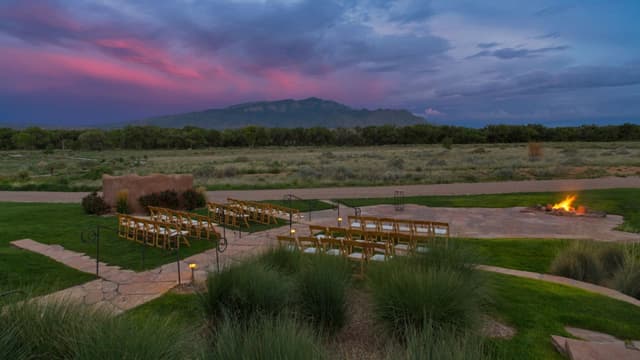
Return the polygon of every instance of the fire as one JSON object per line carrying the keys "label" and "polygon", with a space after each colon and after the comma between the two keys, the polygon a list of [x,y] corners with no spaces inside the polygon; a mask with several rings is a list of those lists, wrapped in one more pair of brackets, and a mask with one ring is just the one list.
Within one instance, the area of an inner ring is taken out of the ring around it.
{"label": "fire", "polygon": [[572,206],[574,201],[575,201],[576,197],[575,195],[569,195],[562,201],[553,205],[552,208],[553,210],[557,210],[561,209],[568,212],[572,212],[575,211],[574,207]]}

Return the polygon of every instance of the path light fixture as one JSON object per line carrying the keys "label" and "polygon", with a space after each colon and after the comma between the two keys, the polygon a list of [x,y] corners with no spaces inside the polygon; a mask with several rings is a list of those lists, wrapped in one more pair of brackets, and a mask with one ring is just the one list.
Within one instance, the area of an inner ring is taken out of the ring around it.
{"label": "path light fixture", "polygon": [[291,236],[295,236],[296,230],[297,229],[291,229],[290,232]]}
{"label": "path light fixture", "polygon": [[338,223],[338,226],[341,227],[342,225],[342,221],[343,221],[342,217],[338,217],[337,219]]}
{"label": "path light fixture", "polygon": [[193,285],[195,283],[195,279],[194,272],[197,267],[197,264],[193,263],[189,263],[189,265],[188,265],[191,270],[192,275],[192,279],[191,280]]}

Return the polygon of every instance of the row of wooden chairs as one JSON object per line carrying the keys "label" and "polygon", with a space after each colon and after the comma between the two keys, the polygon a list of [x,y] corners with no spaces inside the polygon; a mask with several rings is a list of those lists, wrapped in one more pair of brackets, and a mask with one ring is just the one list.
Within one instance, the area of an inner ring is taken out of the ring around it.
{"label": "row of wooden chairs", "polygon": [[288,218],[291,216],[292,219],[297,220],[301,218],[299,210],[269,203],[241,200],[231,198],[227,198],[229,204],[241,207],[249,217],[250,221],[258,222],[264,224],[277,224],[277,217]]}
{"label": "row of wooden chairs", "polygon": [[208,216],[213,222],[232,227],[249,227],[249,216],[241,207],[231,204],[224,204],[209,202],[208,205]]}
{"label": "row of wooden chairs", "polygon": [[272,223],[277,224],[277,220],[275,216],[275,212],[271,205],[267,203],[262,203],[251,201],[246,201],[229,198],[227,200],[230,205],[238,207],[242,209],[244,213],[248,215],[248,220],[264,224],[270,224]]}
{"label": "row of wooden chairs", "polygon": [[306,254],[318,255],[323,254],[335,256],[341,256],[350,261],[358,262],[361,276],[364,274],[364,268],[366,263],[373,262],[385,262],[393,257],[392,251],[387,242],[373,242],[357,241],[344,238],[336,238],[327,236],[323,237],[319,237],[307,236],[303,237],[283,236],[276,236],[280,245],[290,250],[296,250]]}
{"label": "row of wooden chairs", "polygon": [[430,246],[437,241],[443,240],[446,247],[449,238],[439,238],[426,234],[404,232],[382,231],[369,231],[358,228],[353,229],[347,228],[326,226],[310,225],[309,230],[312,237],[319,239],[326,237],[338,239],[344,239],[352,241],[383,244],[387,244],[391,251],[394,255],[398,252],[407,254],[427,252]]}
{"label": "row of wooden chairs", "polygon": [[193,213],[165,208],[149,206],[148,209],[152,220],[165,223],[173,224],[182,229],[188,231],[189,235],[196,238],[209,240],[221,238],[215,227],[216,224],[209,219],[209,217]]}
{"label": "row of wooden chairs", "polygon": [[450,229],[449,224],[444,222],[426,221],[403,219],[383,218],[364,216],[348,216],[348,225],[349,229],[357,229],[367,231],[389,232],[410,234],[414,235],[450,238]]}
{"label": "row of wooden chairs", "polygon": [[170,249],[179,248],[181,243],[187,246],[191,246],[186,236],[190,233],[186,230],[183,230],[179,225],[122,214],[118,214],[118,236],[124,239],[164,249]]}

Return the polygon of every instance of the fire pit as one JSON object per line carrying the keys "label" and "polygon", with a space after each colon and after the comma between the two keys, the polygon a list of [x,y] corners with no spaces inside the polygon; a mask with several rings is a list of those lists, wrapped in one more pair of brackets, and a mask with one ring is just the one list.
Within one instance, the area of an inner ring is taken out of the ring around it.
{"label": "fire pit", "polygon": [[554,204],[547,204],[545,205],[539,204],[533,207],[523,210],[523,212],[537,211],[541,211],[551,215],[562,216],[596,217],[605,217],[607,212],[593,210],[586,207],[587,206],[579,205],[574,207],[574,203],[577,198],[577,195],[569,195],[563,200]]}

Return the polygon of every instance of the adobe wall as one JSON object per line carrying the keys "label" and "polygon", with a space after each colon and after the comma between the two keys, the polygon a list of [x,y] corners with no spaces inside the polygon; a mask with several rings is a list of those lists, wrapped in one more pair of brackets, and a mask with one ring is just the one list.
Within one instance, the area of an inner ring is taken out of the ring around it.
{"label": "adobe wall", "polygon": [[103,175],[102,180],[102,190],[105,201],[114,209],[116,209],[117,195],[120,190],[128,189],[128,197],[129,207],[132,213],[137,214],[141,214],[146,212],[144,208],[138,202],[139,197],[153,193],[168,190],[174,190],[179,194],[186,190],[193,188],[193,176],[189,174],[183,175],[176,175],[154,174],[146,176],[133,175],[115,176]]}

